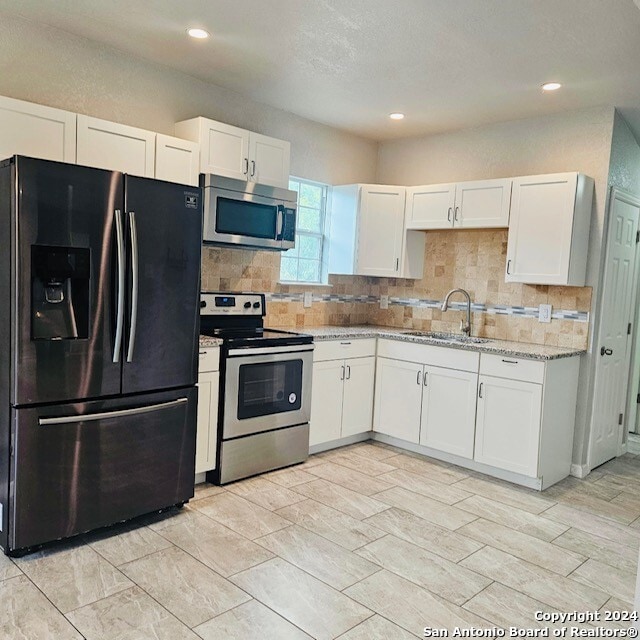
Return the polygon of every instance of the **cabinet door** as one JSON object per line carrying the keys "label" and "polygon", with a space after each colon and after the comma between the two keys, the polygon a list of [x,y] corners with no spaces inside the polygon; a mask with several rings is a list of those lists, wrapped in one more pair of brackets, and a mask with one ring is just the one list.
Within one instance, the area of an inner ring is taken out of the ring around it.
{"label": "cabinet door", "polygon": [[249,180],[249,132],[244,129],[202,118],[200,136],[200,172],[214,174],[242,180]]}
{"label": "cabinet door", "polygon": [[474,373],[430,366],[425,367],[420,444],[469,459],[473,459],[478,375]]}
{"label": "cabinet door", "polygon": [[411,187],[407,188],[407,228],[420,230],[431,229],[445,229],[453,227],[453,217],[455,202],[455,184],[440,184],[427,186]]}
{"label": "cabinet door", "polygon": [[454,216],[454,227],[466,228],[508,227],[512,182],[509,178],[502,180],[496,180],[476,181],[456,184],[456,190]]}
{"label": "cabinet door", "polygon": [[310,423],[310,445],[315,445],[339,439],[341,435],[343,392],[345,370],[343,361],[314,362],[313,369],[312,399]]}
{"label": "cabinet door", "polygon": [[370,431],[372,427],[375,369],[375,357],[358,358],[344,361],[346,370],[344,387],[342,425],[342,437]]}
{"label": "cabinet door", "polygon": [[153,178],[155,173],[155,133],[121,124],[98,119],[82,115],[77,115],[77,164],[105,169],[120,171],[132,175]]}
{"label": "cabinet door", "polygon": [[480,375],[477,413],[475,451],[475,461],[531,477],[537,477],[540,426],[541,418],[542,385]]}
{"label": "cabinet door", "polygon": [[198,186],[199,176],[199,145],[191,141],[161,134],[157,134],[156,139],[155,166],[155,178],[187,185]]}
{"label": "cabinet door", "polygon": [[76,114],[58,109],[4,97],[0,97],[0,158],[4,159],[16,154],[56,161],[71,162],[76,162]]}
{"label": "cabinet door", "polygon": [[357,275],[364,275],[384,277],[398,277],[400,272],[400,260],[403,244],[405,188],[384,186],[367,185],[361,187],[358,222]]}
{"label": "cabinet door", "polygon": [[249,139],[249,157],[250,163],[249,174],[252,181],[259,183],[288,189],[290,165],[290,142],[284,141],[255,133],[251,133]]}
{"label": "cabinet door", "polygon": [[377,358],[377,364],[375,394],[374,423],[374,431],[417,444],[419,440],[422,394],[422,384],[423,366],[413,363],[382,358]]}
{"label": "cabinet door", "polygon": [[195,474],[200,473],[214,469],[216,465],[217,432],[219,382],[219,372],[201,374],[198,381],[198,399]]}
{"label": "cabinet door", "polygon": [[563,285],[568,283],[574,211],[576,195],[577,173],[559,174],[527,177],[514,179],[513,184],[507,255],[506,281],[536,284],[552,284]]}

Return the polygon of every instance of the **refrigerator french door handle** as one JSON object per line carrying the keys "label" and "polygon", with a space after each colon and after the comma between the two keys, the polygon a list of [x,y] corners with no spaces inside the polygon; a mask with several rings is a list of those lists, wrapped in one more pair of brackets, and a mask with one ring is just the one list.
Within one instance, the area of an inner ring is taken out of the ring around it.
{"label": "refrigerator french door handle", "polygon": [[137,415],[154,411],[176,407],[188,402],[187,398],[180,398],[173,401],[129,409],[119,410],[108,412],[103,412],[92,414],[68,416],[48,418],[40,418],[38,422],[40,426],[44,426],[64,424],[71,424],[83,422],[97,421],[105,419]]}
{"label": "refrigerator french door handle", "polygon": [[133,361],[137,324],[139,289],[139,269],[138,246],[136,218],[135,212],[131,211],[128,214],[129,218],[129,222],[131,245],[131,272],[132,278],[131,301],[131,307],[127,361],[129,363]]}
{"label": "refrigerator french door handle", "polygon": [[125,257],[123,227],[122,214],[121,210],[115,210],[116,235],[117,255],[117,278],[118,284],[117,297],[116,328],[113,357],[113,363],[119,363],[122,345],[124,318],[125,275]]}

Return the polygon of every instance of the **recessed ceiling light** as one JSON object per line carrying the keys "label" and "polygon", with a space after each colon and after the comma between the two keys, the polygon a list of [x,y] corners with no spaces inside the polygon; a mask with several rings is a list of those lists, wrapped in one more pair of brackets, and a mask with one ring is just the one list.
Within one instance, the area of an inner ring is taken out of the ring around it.
{"label": "recessed ceiling light", "polygon": [[206,39],[211,35],[206,30],[199,28],[187,28],[187,34],[193,38],[200,39]]}
{"label": "recessed ceiling light", "polygon": [[542,90],[546,92],[552,91],[556,91],[562,87],[562,84],[557,82],[547,82],[549,83],[544,83],[542,86]]}
{"label": "recessed ceiling light", "polygon": [[395,112],[390,114],[389,113],[389,118],[393,120],[400,120],[404,119],[405,115],[405,114],[397,112]]}

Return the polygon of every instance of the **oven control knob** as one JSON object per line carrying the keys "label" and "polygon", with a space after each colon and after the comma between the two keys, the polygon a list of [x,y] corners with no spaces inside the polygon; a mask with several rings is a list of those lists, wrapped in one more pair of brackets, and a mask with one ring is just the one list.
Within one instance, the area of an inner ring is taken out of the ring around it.
{"label": "oven control knob", "polygon": [[254,302],[253,304],[253,308],[256,309],[260,308],[261,304],[260,302]]}
{"label": "oven control knob", "polygon": [[290,404],[294,404],[295,403],[297,399],[297,395],[294,393],[290,393],[289,397],[288,399]]}
{"label": "oven control knob", "polygon": [[251,302],[248,301],[244,303],[244,307],[245,309],[249,309],[251,306]]}

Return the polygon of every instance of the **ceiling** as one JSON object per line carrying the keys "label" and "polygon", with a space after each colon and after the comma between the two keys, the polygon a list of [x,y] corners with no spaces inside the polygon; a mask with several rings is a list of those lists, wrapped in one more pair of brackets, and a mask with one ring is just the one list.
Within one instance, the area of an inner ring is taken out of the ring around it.
{"label": "ceiling", "polygon": [[[0,0],[0,10],[80,35],[230,89],[256,100],[372,139],[381,140],[432,133],[598,105],[617,106],[640,138],[640,0],[107,0]],[[213,34],[206,42],[186,37],[186,27],[201,26]],[[539,85],[551,79],[564,83],[561,91],[543,95]],[[407,113],[404,121],[390,121],[387,115],[395,110]]]}

